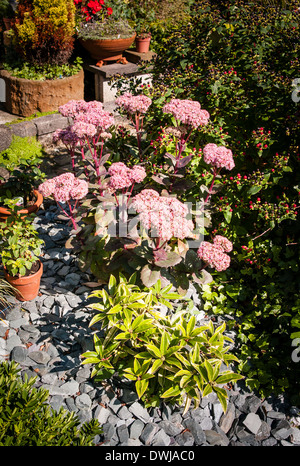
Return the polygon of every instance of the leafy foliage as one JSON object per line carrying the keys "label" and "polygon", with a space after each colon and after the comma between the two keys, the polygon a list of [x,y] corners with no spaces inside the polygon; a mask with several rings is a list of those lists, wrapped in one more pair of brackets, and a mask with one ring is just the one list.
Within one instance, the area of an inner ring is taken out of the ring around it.
{"label": "leafy foliage", "polygon": [[43,180],[46,175],[41,171],[40,166],[43,160],[44,152],[42,144],[34,138],[14,136],[11,145],[0,154],[0,168],[2,167],[8,171],[8,178],[4,177],[3,183],[0,175],[0,200],[3,205],[11,199],[22,198],[24,206],[33,199],[33,189],[37,187],[37,184]]}
{"label": "leafy foliage", "polygon": [[[218,191],[212,200],[211,209],[212,213],[211,234],[225,234],[235,245],[230,269],[224,273],[213,274],[214,283],[204,285],[205,309],[210,312],[232,314],[240,343],[241,370],[246,376],[246,383],[263,395],[284,390],[299,399],[299,370],[291,358],[290,338],[294,337],[299,326],[299,229],[297,219],[299,208],[299,144],[298,137],[299,105],[292,100],[293,81],[299,75],[299,14],[297,2],[286,2],[285,8],[278,2],[217,2],[202,1],[197,3],[189,23],[165,36],[158,49],[158,58],[154,64],[152,96],[156,105],[161,107],[171,97],[198,99],[211,115],[211,124],[205,135],[193,139],[197,153],[205,142],[222,142],[229,145],[234,153],[236,167],[228,178],[218,179]],[[209,185],[211,174],[205,170],[201,157],[192,159],[187,176],[197,178]],[[151,123],[155,142],[165,134],[160,129],[165,116],[157,110],[152,112]],[[159,148],[156,163],[160,165],[164,152]]]}
{"label": "leafy foliage", "polygon": [[64,64],[37,64],[33,65],[23,60],[20,60],[13,55],[9,55],[6,57],[6,61],[3,65],[3,68],[7,70],[10,74],[16,77],[24,79],[41,81],[53,79],[59,79],[72,76],[78,74],[82,67],[83,62],[81,58],[77,57],[71,62]]}
{"label": "leafy foliage", "polygon": [[228,365],[238,359],[227,352],[231,347],[225,345],[230,339],[224,335],[225,323],[215,329],[212,322],[197,328],[196,318],[184,309],[171,312],[171,316],[163,315],[160,308],[162,304],[173,311],[172,301],[180,298],[179,294],[171,292],[172,285],[162,288],[159,280],[154,286],[143,291],[135,284],[136,275],[132,275],[128,280],[120,273],[119,284],[113,274],[110,278],[107,289],[95,290],[91,296],[98,299],[89,306],[97,312],[90,322],[91,327],[100,322],[102,328],[106,333],[103,339],[94,334],[95,351],[89,351],[83,354],[84,364],[94,364],[92,375],[99,381],[118,373],[120,377],[124,377],[134,382],[138,396],[144,401],[146,406],[158,406],[162,399],[173,403],[185,401],[185,412],[189,409],[192,399],[198,406],[202,398],[212,392],[216,393],[225,412],[227,404],[227,393],[223,385],[243,378],[230,370],[221,371],[221,363]]}
{"label": "leafy foliage", "polygon": [[6,269],[9,275],[13,277],[18,276],[18,277],[26,275],[26,274],[38,260],[38,256],[40,255],[40,248],[44,242],[38,237],[38,233],[32,223],[32,219],[29,217],[22,218],[18,212],[18,207],[11,202],[10,206],[13,210],[12,215],[7,218],[5,222],[2,222],[0,227],[1,249],[1,254],[2,262]]}
{"label": "leafy foliage", "polygon": [[38,165],[42,162],[42,158],[44,154],[42,145],[36,138],[30,137],[22,137],[14,135],[11,143],[9,147],[0,153],[0,166],[2,166],[8,170],[12,171],[22,165],[27,166]]}
{"label": "leafy foliage", "polygon": [[14,362],[2,362],[0,365],[0,446],[94,446],[93,439],[102,432],[97,420],[93,420],[85,423],[80,427],[80,422],[75,414],[61,408],[59,412],[54,411],[47,402],[48,398],[48,391],[42,388],[36,389],[34,385],[36,378],[28,378],[27,374],[24,375],[24,381],[20,378],[18,365]]}
{"label": "leafy foliage", "polygon": [[60,0],[22,0],[18,2],[16,14],[16,23],[14,27],[16,45],[24,60],[34,64],[62,64],[67,63],[72,53],[73,49],[75,21],[75,8],[73,0],[62,1]]}

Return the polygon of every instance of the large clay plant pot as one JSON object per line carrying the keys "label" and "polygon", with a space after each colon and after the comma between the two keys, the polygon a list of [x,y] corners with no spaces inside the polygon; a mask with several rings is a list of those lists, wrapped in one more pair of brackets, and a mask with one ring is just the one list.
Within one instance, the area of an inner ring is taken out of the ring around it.
{"label": "large clay plant pot", "polygon": [[[35,200],[33,204],[20,209],[17,213],[23,218],[33,213],[37,212],[43,202],[43,197],[41,193],[37,190],[34,190],[33,193],[35,197]],[[10,212],[9,208],[0,206],[0,222],[1,222],[5,221],[11,214],[11,210]]]}
{"label": "large clay plant pot", "polygon": [[126,38],[114,39],[101,39],[95,40],[89,39],[85,40],[81,39],[80,40],[81,45],[89,52],[91,58],[97,61],[97,66],[101,67],[104,63],[111,61],[115,61],[121,63],[126,64],[127,62],[126,58],[122,55],[124,51],[130,47],[133,43],[136,37],[136,33],[130,37]]}
{"label": "large clay plant pot", "polygon": [[5,277],[9,284],[15,288],[16,292],[16,298],[20,301],[24,302],[25,301],[30,301],[36,298],[39,292],[40,284],[41,279],[43,271],[43,265],[41,261],[39,261],[39,268],[36,273],[18,278],[10,276],[4,268]]}
{"label": "large clay plant pot", "polygon": [[5,108],[9,113],[25,117],[30,116],[38,112],[47,112],[56,111],[58,107],[66,103],[71,100],[80,100],[84,99],[84,72],[82,68],[76,75],[60,79],[46,80],[42,81],[25,79],[12,76],[7,70],[0,70],[0,78],[3,78],[5,82]]}

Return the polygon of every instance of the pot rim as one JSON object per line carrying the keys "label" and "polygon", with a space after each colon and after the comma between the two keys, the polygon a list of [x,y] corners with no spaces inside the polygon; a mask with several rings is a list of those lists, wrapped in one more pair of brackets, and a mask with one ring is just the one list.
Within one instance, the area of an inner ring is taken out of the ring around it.
{"label": "pot rim", "polygon": [[34,273],[30,275],[21,277],[14,277],[9,274],[6,270],[6,268],[5,266],[3,267],[5,275],[6,278],[10,278],[9,279],[10,284],[14,285],[15,284],[25,284],[40,276],[42,276],[43,270],[43,264],[41,260],[39,259],[38,259],[40,266],[37,272]]}
{"label": "pot rim", "polygon": [[82,42],[92,42],[94,43],[99,42],[103,42],[114,41],[112,42],[121,41],[134,40],[136,37],[136,33],[135,33],[131,36],[130,36],[123,38],[108,38],[90,39],[85,39],[79,38],[79,41]]}
{"label": "pot rim", "polygon": [[[18,214],[29,214],[35,212],[43,202],[43,197],[41,193],[38,190],[34,189],[33,192],[36,197],[36,200],[34,204],[25,208],[18,210]],[[0,206],[0,213],[6,215],[11,215],[11,211],[8,208]]]}
{"label": "pot rim", "polygon": [[39,86],[40,87],[45,86],[45,84],[54,83],[69,82],[66,80],[70,80],[75,77],[78,77],[84,74],[84,72],[83,68],[81,68],[78,73],[74,74],[75,75],[68,76],[61,78],[49,79],[42,81],[34,79],[27,79],[18,77],[13,75],[13,74],[6,70],[2,69],[0,71],[0,77],[5,80],[5,79],[11,82],[13,81],[22,83],[26,84],[26,82],[35,83],[35,85]]}

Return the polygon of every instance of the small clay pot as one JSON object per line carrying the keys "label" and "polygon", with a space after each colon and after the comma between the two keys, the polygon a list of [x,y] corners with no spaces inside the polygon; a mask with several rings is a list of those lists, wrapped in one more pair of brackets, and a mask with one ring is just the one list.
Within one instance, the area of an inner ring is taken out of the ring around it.
{"label": "small clay pot", "polygon": [[17,290],[16,298],[20,301],[24,302],[25,301],[30,301],[36,298],[39,292],[41,278],[43,273],[43,264],[39,259],[40,266],[37,272],[28,276],[24,276],[19,278],[10,276],[6,271],[4,266],[4,272],[6,280]]}
{"label": "small clay pot", "polygon": [[139,53],[146,53],[148,52],[150,47],[150,43],[151,37],[146,37],[144,38],[140,37],[136,37],[135,42],[136,47],[136,51]]}

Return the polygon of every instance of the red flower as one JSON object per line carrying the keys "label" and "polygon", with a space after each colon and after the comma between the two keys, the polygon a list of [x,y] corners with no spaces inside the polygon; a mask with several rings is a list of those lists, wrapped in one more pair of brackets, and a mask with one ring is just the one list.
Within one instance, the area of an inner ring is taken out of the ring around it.
{"label": "red flower", "polygon": [[107,9],[107,14],[110,15],[113,13],[113,9],[109,7]]}
{"label": "red flower", "polygon": [[98,6],[98,2],[94,0],[93,0],[91,1],[87,4],[88,9],[89,8],[92,9],[97,7]]}
{"label": "red flower", "polygon": [[74,4],[76,5],[82,2],[82,0],[74,0]]}

